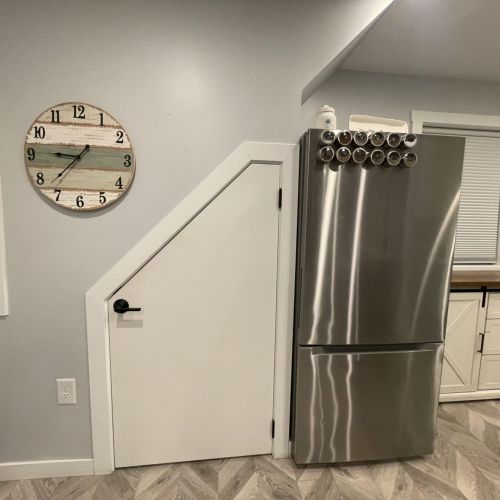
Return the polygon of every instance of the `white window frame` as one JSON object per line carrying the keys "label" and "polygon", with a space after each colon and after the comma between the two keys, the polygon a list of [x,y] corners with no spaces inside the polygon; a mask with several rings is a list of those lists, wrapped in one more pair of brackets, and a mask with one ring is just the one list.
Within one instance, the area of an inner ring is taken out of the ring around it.
{"label": "white window frame", "polygon": [[4,228],[3,215],[2,194],[1,177],[0,180],[0,316],[8,316],[8,302],[7,285],[6,262],[5,239]]}
{"label": "white window frame", "polygon": [[[426,111],[420,110],[411,110],[410,115],[411,129],[413,133],[421,134],[424,127],[440,127],[490,131],[500,134],[500,116],[456,113]],[[493,271],[500,270],[500,262],[497,257],[497,264],[454,264],[453,269],[459,271],[475,271],[486,270]]]}

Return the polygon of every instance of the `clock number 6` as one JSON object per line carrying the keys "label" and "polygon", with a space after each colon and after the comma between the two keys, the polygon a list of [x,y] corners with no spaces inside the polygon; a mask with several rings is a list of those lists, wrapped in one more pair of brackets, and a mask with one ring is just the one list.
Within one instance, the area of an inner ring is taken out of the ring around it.
{"label": "clock number 6", "polygon": [[81,208],[85,206],[84,205],[83,197],[84,196],[80,195],[76,197],[76,203],[77,207]]}

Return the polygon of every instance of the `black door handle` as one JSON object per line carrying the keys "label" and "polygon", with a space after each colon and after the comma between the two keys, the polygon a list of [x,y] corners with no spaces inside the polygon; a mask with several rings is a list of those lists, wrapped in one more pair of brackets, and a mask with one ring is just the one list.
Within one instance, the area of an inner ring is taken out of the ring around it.
{"label": "black door handle", "polygon": [[118,299],[114,302],[113,307],[113,309],[115,312],[120,314],[131,311],[141,311],[141,308],[137,308],[137,307],[133,308],[129,307],[129,304],[127,300],[123,299]]}

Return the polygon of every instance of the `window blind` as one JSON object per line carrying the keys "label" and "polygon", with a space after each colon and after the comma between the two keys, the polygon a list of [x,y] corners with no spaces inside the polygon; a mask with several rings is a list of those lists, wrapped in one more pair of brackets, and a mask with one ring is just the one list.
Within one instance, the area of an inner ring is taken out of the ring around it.
{"label": "window blind", "polygon": [[461,191],[455,249],[454,264],[497,264],[498,232],[500,209],[500,135],[497,131],[477,130],[463,130],[449,128],[423,127],[423,133],[431,134],[464,136],[466,139]]}

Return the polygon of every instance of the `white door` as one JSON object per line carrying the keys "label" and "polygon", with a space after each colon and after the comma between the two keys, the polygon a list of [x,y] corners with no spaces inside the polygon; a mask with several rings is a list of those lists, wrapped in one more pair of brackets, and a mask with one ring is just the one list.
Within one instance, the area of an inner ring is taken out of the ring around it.
{"label": "white door", "polygon": [[[270,453],[272,444],[271,429],[273,402],[273,382],[279,213],[277,199],[280,175],[279,166],[254,164],[248,167],[198,215],[158,254],[108,301],[109,315],[115,467]],[[118,299],[126,299],[132,307],[142,307],[142,312],[114,313],[112,304]]]}
{"label": "white door", "polygon": [[479,339],[484,327],[486,308],[482,307],[482,292],[475,293],[454,293],[450,294],[443,367],[440,393],[448,393],[467,392],[477,390],[478,378],[481,355],[478,351]]}

